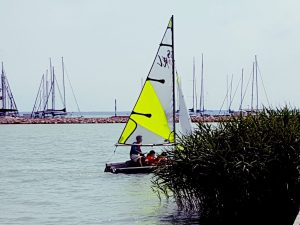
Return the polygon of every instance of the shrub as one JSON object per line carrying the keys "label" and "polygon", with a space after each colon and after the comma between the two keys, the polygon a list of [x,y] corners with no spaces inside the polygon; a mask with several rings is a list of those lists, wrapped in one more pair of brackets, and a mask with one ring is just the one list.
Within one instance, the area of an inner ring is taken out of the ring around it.
{"label": "shrub", "polygon": [[234,117],[228,122],[224,121],[216,124],[198,123],[197,127],[191,135],[180,137],[175,148],[167,150],[168,162],[158,166],[153,178],[153,188],[160,193],[172,194],[178,206],[188,212],[195,212],[199,213],[201,224],[270,224],[275,225],[292,224],[297,214],[300,201],[300,111],[285,108],[274,110],[266,109],[255,115]]}

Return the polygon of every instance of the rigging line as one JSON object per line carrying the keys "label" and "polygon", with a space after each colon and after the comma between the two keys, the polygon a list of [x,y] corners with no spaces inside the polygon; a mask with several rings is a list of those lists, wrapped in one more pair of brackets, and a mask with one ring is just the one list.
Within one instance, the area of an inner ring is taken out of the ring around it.
{"label": "rigging line", "polygon": [[236,88],[234,92],[233,96],[231,100],[230,105],[231,106],[234,99],[236,95],[236,93],[240,84],[241,80],[241,77],[240,80],[239,80]]}
{"label": "rigging line", "polygon": [[39,90],[37,98],[38,96],[39,100],[38,98],[39,104],[37,105],[35,104],[34,108],[35,107],[32,112],[32,116],[35,110],[36,111],[42,111],[42,101],[41,94],[42,96],[41,91],[40,92]]}
{"label": "rigging line", "polygon": [[11,104],[13,104],[15,109],[17,109],[16,103],[15,103],[13,95],[11,91],[9,83],[7,78],[5,75],[5,80],[7,92],[9,98],[11,102]]}
{"label": "rigging line", "polygon": [[48,77],[48,69],[47,69],[45,74],[44,81],[45,83],[43,85],[43,107],[47,107],[48,109],[48,102],[47,98],[49,86]]}
{"label": "rigging line", "polygon": [[252,73],[251,72],[246,86],[242,99],[242,103],[244,101],[248,87],[249,87],[250,81],[252,77]]}
{"label": "rigging line", "polygon": [[221,107],[219,111],[219,116],[221,114],[221,110],[222,110],[226,100],[228,96],[228,91],[227,91],[224,99],[222,103]]}
{"label": "rigging line", "polygon": [[229,103],[229,109],[228,107],[229,111],[230,111],[232,99],[232,85],[233,79],[233,75],[232,73],[230,84],[230,90],[229,94],[230,92]]}
{"label": "rigging line", "polygon": [[63,98],[59,87],[58,82],[56,78],[56,75],[54,78],[58,89],[61,100],[64,105],[64,103]]}
{"label": "rigging line", "polygon": [[44,78],[44,74],[42,78],[43,79],[41,79],[38,91],[34,105],[31,115],[32,117],[35,110],[39,111],[37,110],[39,110],[41,105],[41,100],[40,102],[37,107],[37,104],[39,95],[40,95],[42,83]]}
{"label": "rigging line", "polygon": [[115,146],[115,150],[113,151],[111,155],[107,160],[106,162],[110,162],[113,157],[115,154],[118,146]]}
{"label": "rigging line", "polygon": [[44,104],[43,111],[46,111],[46,108],[48,111],[48,104],[52,89],[53,89],[53,85],[51,83],[50,89],[47,96],[45,106]]}
{"label": "rigging line", "polygon": [[242,107],[243,103],[242,99],[243,97],[243,82],[244,76],[243,72],[244,74],[244,70],[242,67],[241,85],[241,99],[239,100],[241,100],[239,108],[240,111],[242,111]]}
{"label": "rigging line", "polygon": [[227,92],[223,101],[219,111],[219,115],[220,115],[224,105],[228,95]]}
{"label": "rigging line", "polygon": [[110,157],[109,162],[110,160],[115,153],[117,149],[118,146],[115,146],[115,149],[112,156]]}
{"label": "rigging line", "polygon": [[34,107],[32,114],[33,116],[33,112],[36,111],[41,111],[42,103],[42,96],[41,98],[42,95],[40,90],[38,93],[39,103],[36,110],[35,111],[36,104]]}
{"label": "rigging line", "polygon": [[81,118],[82,116],[78,103],[78,102],[73,89],[70,79],[68,73],[66,66],[64,66],[65,72],[67,76],[68,81],[70,85],[73,96],[74,99],[77,107],[78,113],[79,111]]}
{"label": "rigging line", "polygon": [[4,99],[5,103],[5,109],[9,109],[9,106],[6,106],[10,104],[9,103],[9,91],[7,85],[7,81],[8,83],[6,76],[4,76],[4,80],[3,78],[4,82],[5,97],[7,97]]}
{"label": "rigging line", "polygon": [[264,91],[267,101],[269,108],[270,106],[269,100],[267,95],[266,90],[262,77],[260,69],[258,65],[257,66],[261,80]]}

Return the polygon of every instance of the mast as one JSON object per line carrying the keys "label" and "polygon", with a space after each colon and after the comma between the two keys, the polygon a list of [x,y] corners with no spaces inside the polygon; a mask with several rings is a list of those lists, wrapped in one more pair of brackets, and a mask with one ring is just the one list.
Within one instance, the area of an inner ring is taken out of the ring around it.
{"label": "mast", "polygon": [[228,77],[228,73],[227,75],[227,80],[226,78],[227,87],[227,91],[226,95],[227,99],[227,104],[228,112],[230,111],[229,107],[230,109],[229,104],[229,86]]}
{"label": "mast", "polygon": [[55,78],[54,67],[52,67],[52,71],[53,69],[52,74],[52,79],[53,77],[52,82],[52,110],[55,110]]}
{"label": "mast", "polygon": [[49,92],[48,94],[49,88],[48,74],[48,70],[46,70],[45,85],[46,92],[45,95],[45,103],[43,108],[47,110],[48,108],[48,96]]}
{"label": "mast", "polygon": [[45,74],[43,74],[42,77],[42,92],[41,97],[42,95],[40,102],[41,100],[41,104],[44,109],[45,103],[46,105],[45,96]]}
{"label": "mast", "polygon": [[230,88],[230,97],[229,101],[230,99],[229,104],[229,112],[231,112],[232,97],[232,89],[233,77],[233,73],[231,77]]}
{"label": "mast", "polygon": [[44,82],[45,74],[43,74],[42,77],[39,89],[40,89],[39,92],[40,92],[39,97],[39,105],[38,110],[42,107],[44,107],[45,103],[45,93],[44,86],[45,80]]}
{"label": "mast", "polygon": [[240,112],[242,110],[243,96],[243,67],[242,70],[241,83],[241,97],[240,108],[239,106]]}
{"label": "mast", "polygon": [[255,72],[256,76],[255,74],[256,84],[256,111],[258,111],[258,72],[257,74],[258,70],[257,59],[257,55],[255,55],[255,69],[256,71]]}
{"label": "mast", "polygon": [[2,97],[2,109],[5,109],[6,107],[6,97],[5,92],[6,94],[5,85],[5,81],[4,70],[3,61],[2,63],[2,69],[1,78],[1,82],[2,96],[1,95],[0,97]]}
{"label": "mast", "polygon": [[192,103],[193,107],[193,112],[195,112],[195,93],[196,92],[195,88],[196,90],[195,85],[195,57],[193,57],[193,105]]}
{"label": "mast", "polygon": [[171,20],[172,24],[171,28],[172,38],[172,74],[173,90],[172,92],[173,96],[173,121],[174,137],[174,143],[176,143],[176,130],[175,126],[176,122],[175,111],[175,68],[174,45],[174,17],[172,14]]}
{"label": "mast", "polygon": [[[50,69],[49,67],[50,75],[50,93],[53,88],[53,73],[52,66],[51,57],[50,60]],[[53,103],[54,101],[53,90],[51,94],[52,94],[52,110],[53,108]]]}
{"label": "mast", "polygon": [[65,89],[65,81],[64,66],[64,61],[62,56],[62,68],[63,82],[63,94],[64,108],[65,113],[66,111],[66,104]]}
{"label": "mast", "polygon": [[48,68],[45,73],[44,81],[43,90],[44,88],[43,103],[43,110],[48,109]]}
{"label": "mast", "polygon": [[254,94],[253,96],[254,90],[254,74],[255,62],[253,62],[252,73],[252,85],[251,100],[251,113],[253,110],[253,106]]}
{"label": "mast", "polygon": [[115,116],[117,116],[117,100],[115,98]]}
{"label": "mast", "polygon": [[201,71],[201,84],[200,88],[201,86],[200,95],[200,113],[203,112],[204,112],[204,93],[203,78],[203,72],[204,74],[203,65],[203,54],[202,52],[202,56]]}

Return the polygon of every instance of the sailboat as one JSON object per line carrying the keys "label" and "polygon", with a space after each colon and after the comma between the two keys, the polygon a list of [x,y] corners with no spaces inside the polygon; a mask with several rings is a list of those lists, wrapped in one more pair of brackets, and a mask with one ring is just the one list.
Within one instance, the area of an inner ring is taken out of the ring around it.
{"label": "sailboat", "polygon": [[[172,146],[176,144],[175,133],[175,125],[176,121],[175,114],[175,69],[174,50],[173,15],[169,22],[160,44],[154,60],[137,101],[133,109],[117,143],[116,146],[132,146],[138,135],[142,135],[143,139],[143,143],[138,145],[145,147],[162,146]],[[107,163],[104,172],[120,173],[148,173],[153,171],[156,166],[138,166],[130,160],[125,162],[111,163]]]}
{"label": "sailboat", "polygon": [[[50,58],[50,79],[48,79],[48,71],[47,69],[46,74],[43,74],[40,84],[38,92],[36,97],[34,106],[31,115],[32,118],[43,118],[50,117],[63,116],[67,115],[66,106],[65,90],[64,67],[64,62],[62,57],[62,66],[63,88],[63,93],[61,93],[58,84],[56,77],[55,71]],[[62,100],[62,108],[56,108],[56,92],[58,89],[60,96]]]}
{"label": "sailboat", "polygon": [[19,113],[13,96],[4,70],[3,61],[2,64],[1,76],[0,97],[0,116],[12,116],[14,117],[19,116]]}

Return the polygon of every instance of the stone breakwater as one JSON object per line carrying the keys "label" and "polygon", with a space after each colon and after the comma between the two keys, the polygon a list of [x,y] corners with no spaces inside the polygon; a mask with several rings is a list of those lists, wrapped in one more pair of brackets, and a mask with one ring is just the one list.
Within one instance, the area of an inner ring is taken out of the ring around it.
{"label": "stone breakwater", "polygon": [[0,118],[0,124],[81,124],[102,123],[126,123],[128,119],[128,117],[124,117],[118,116],[119,117],[99,118],[89,118],[81,117],[57,118],[34,118],[14,117],[4,117]]}
{"label": "stone breakwater", "polygon": [[[72,117],[68,118],[34,118],[14,117],[0,117],[0,124],[77,124],[106,123],[125,123],[127,122],[129,117],[127,116],[115,116],[117,117],[99,118],[87,118],[83,117],[73,118]],[[192,117],[191,118],[192,122],[217,122],[227,120],[231,117],[225,116],[194,116]],[[177,121],[178,123],[178,119],[177,117]]]}

